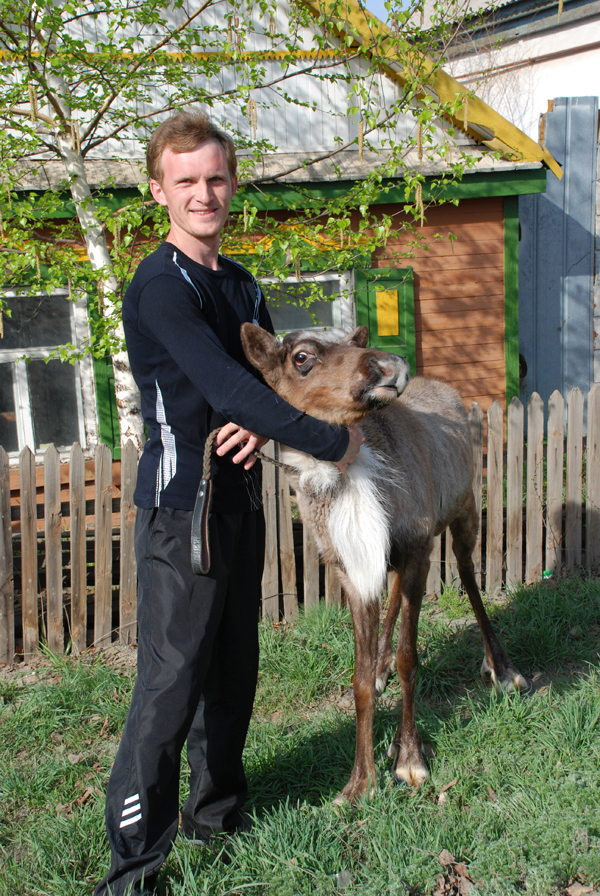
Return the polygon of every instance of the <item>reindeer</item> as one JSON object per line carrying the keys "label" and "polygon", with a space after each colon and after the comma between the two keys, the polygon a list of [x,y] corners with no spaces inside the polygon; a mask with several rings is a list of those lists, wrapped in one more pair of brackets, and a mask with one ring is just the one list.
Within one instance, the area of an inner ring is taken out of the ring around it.
{"label": "reindeer", "polygon": [[[359,424],[366,441],[353,465],[342,475],[335,466],[284,446],[282,459],[296,471],[291,476],[303,522],[312,528],[323,560],[335,566],[351,610],[355,645],[354,691],[357,729],[355,761],[349,782],[334,801],[352,803],[373,793],[376,777],[373,741],[374,706],[394,665],[392,637],[399,611],[401,618],[396,664],[402,688],[402,718],[388,752],[396,779],[417,788],[428,776],[414,719],[414,700],[418,660],[416,647],[419,612],[425,588],[434,537],[449,525],[460,578],[472,605],[484,642],[482,673],[489,673],[497,690],[525,689],[528,685],[502,649],[484,609],[472,562],[478,520],[472,488],[472,459],[466,411],[458,392],[447,384],[422,378],[409,379],[407,361],[396,355],[366,348],[369,330],[360,326],[343,339],[326,333],[300,332],[287,335],[282,343],[256,325],[242,324],[242,342],[249,361],[260,370],[266,382],[293,406],[327,422],[343,425]],[[387,612],[379,637],[380,597],[390,568],[397,573]]]}

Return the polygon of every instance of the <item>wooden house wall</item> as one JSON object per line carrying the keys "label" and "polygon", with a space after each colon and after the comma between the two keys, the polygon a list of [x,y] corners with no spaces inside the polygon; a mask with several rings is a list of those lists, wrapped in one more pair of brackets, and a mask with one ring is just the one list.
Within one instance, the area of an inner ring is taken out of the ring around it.
{"label": "wooden house wall", "polygon": [[[409,234],[391,234],[386,249],[375,253],[372,263],[374,268],[387,266],[392,258],[395,267],[413,266],[414,272],[415,321],[417,369],[419,374],[449,382],[459,390],[467,406],[476,400],[485,412],[495,398],[506,408],[504,261],[504,227],[503,198],[462,199],[458,206],[449,204],[427,209],[426,223],[418,232],[425,237],[429,248],[416,249],[412,258],[398,259],[396,253],[405,252],[413,237]],[[397,206],[378,206],[376,212],[397,214]],[[452,243],[448,237],[451,233],[457,237]],[[436,240],[436,233],[444,238]]]}

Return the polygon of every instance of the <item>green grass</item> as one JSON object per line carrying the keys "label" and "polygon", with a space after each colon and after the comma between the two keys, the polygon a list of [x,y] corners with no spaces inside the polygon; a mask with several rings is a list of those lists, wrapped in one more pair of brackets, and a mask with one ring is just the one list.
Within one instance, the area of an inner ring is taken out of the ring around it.
{"label": "green grass", "polygon": [[[160,877],[160,896],[215,896],[255,894],[277,896],[431,894],[444,870],[437,857],[444,848],[467,864],[475,885],[470,894],[557,896],[575,880],[600,890],[600,585],[595,579],[556,580],[516,591],[507,602],[489,607],[503,644],[523,674],[535,682],[532,694],[495,697],[480,679],[481,639],[467,620],[468,606],[455,591],[423,606],[419,639],[420,661],[417,716],[424,743],[431,744],[430,779],[417,793],[392,783],[386,751],[397,725],[399,690],[395,677],[378,706],[375,728],[378,785],[375,797],[353,809],[334,809],[330,802],[347,780],[354,754],[354,715],[347,705],[353,658],[351,622],[345,610],[320,608],[292,626],[263,626],[260,687],[245,756],[255,825],[250,833],[200,850],[178,841]],[[101,658],[77,659],[50,657],[38,670],[38,684],[24,683],[17,676],[0,678],[0,895],[9,896],[86,896],[106,868],[108,857],[103,825],[103,794],[134,679],[130,670],[118,671]]]}

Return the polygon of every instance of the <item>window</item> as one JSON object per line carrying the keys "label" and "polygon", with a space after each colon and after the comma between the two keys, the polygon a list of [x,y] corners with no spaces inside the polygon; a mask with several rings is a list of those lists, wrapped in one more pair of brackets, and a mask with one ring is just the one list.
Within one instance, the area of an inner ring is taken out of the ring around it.
{"label": "window", "polygon": [[11,292],[4,297],[12,313],[10,317],[3,312],[4,337],[0,341],[0,443],[8,453],[18,452],[27,444],[34,452],[42,452],[51,442],[60,450],[69,448],[76,440],[85,448],[89,439],[84,422],[84,391],[81,376],[91,377],[91,364],[89,360],[72,365],[56,359],[45,360],[57,347],[66,343],[81,344],[89,336],[85,300],[69,301],[61,292],[50,295],[19,295]]}
{"label": "window", "polygon": [[354,324],[353,306],[350,297],[350,274],[332,274],[316,275],[306,274],[303,279],[312,283],[316,281],[321,285],[325,299],[312,302],[309,310],[302,303],[311,293],[310,287],[298,282],[295,277],[280,283],[265,280],[261,283],[276,334],[298,330],[320,330],[326,328],[337,328],[347,332],[353,328]]}

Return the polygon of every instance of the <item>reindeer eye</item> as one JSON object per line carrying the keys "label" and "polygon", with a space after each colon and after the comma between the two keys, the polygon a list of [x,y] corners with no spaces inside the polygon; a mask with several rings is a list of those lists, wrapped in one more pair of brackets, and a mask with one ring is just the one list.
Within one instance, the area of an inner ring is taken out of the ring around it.
{"label": "reindeer eye", "polygon": [[306,363],[311,356],[305,352],[299,352],[294,356],[294,361],[297,366],[301,366]]}

